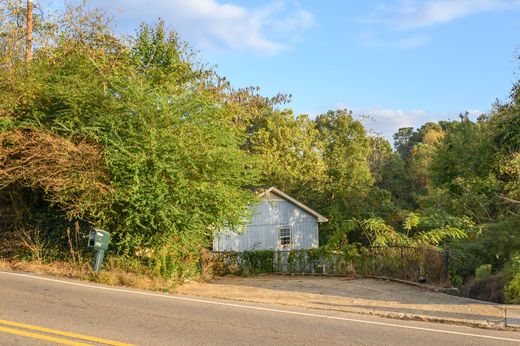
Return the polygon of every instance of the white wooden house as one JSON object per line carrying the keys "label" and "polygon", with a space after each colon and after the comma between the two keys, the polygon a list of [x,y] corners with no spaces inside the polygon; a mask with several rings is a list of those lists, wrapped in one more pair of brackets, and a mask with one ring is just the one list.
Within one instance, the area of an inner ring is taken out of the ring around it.
{"label": "white wooden house", "polygon": [[325,217],[274,187],[270,187],[259,193],[260,203],[251,206],[253,216],[251,222],[245,226],[245,230],[239,234],[231,231],[219,231],[214,235],[213,251],[240,251],[269,249],[280,250],[295,250],[317,248],[319,244],[318,231],[318,224],[328,221]]}

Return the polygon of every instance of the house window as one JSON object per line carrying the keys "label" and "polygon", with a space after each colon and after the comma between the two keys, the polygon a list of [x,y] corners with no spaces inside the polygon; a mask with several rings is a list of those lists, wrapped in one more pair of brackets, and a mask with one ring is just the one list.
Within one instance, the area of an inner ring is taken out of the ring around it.
{"label": "house window", "polygon": [[292,242],[291,235],[291,228],[289,227],[284,227],[279,229],[279,243],[281,247],[286,247],[290,246]]}

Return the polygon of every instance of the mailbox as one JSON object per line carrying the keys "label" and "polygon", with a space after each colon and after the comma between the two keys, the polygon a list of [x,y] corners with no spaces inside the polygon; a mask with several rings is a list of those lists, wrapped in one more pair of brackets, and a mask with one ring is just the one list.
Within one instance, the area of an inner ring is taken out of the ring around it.
{"label": "mailbox", "polygon": [[104,258],[104,254],[108,247],[110,240],[110,233],[99,229],[92,229],[89,234],[88,247],[94,248],[95,252],[94,255],[93,268],[94,272],[99,272]]}
{"label": "mailbox", "polygon": [[94,247],[92,248],[102,250],[106,250],[108,249],[108,245],[110,241],[110,235],[108,232],[98,229],[92,229],[90,232],[88,246],[90,247]]}

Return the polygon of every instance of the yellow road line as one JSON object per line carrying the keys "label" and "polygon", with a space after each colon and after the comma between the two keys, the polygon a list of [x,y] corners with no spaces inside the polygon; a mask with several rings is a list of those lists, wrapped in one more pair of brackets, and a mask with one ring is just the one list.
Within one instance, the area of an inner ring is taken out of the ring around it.
{"label": "yellow road line", "polygon": [[[27,329],[34,331],[36,331],[63,336],[88,341],[109,345],[116,346],[133,346],[129,344],[111,340],[95,337],[83,335],[75,333],[63,331],[37,326],[16,322],[4,320],[0,319],[0,324],[15,327]],[[87,344],[75,342],[77,343],[69,343],[69,345],[85,345]],[[13,330],[19,332],[18,330],[9,328],[5,328],[0,325],[0,328],[5,329]],[[39,335],[41,334],[28,333],[35,335]],[[57,339],[62,340],[69,341],[64,339]],[[46,335],[40,335],[44,337]]]}
{"label": "yellow road line", "polygon": [[37,339],[48,341],[56,343],[65,345],[82,346],[92,346],[92,345],[76,341],[64,339],[46,335],[34,333],[29,332],[21,330],[9,328],[0,326],[0,332],[3,332],[22,336]]}

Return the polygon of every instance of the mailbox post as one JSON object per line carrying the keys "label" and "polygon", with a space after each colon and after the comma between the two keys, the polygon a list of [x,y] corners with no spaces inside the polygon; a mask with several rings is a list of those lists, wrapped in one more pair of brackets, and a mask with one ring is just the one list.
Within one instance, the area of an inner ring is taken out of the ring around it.
{"label": "mailbox post", "polygon": [[110,241],[110,233],[99,229],[92,229],[90,232],[88,246],[95,249],[94,255],[93,268],[94,272],[99,272],[104,258],[104,252],[108,249],[108,245]]}

